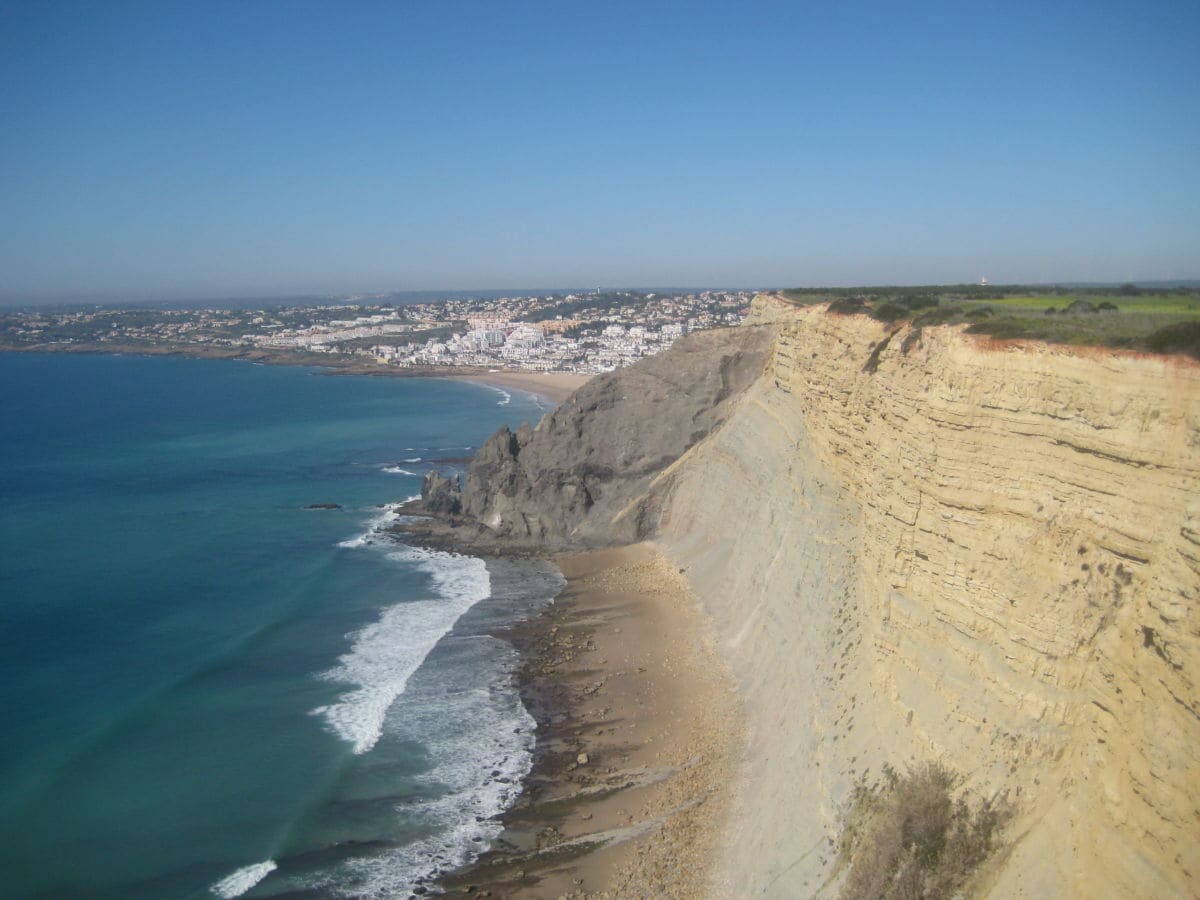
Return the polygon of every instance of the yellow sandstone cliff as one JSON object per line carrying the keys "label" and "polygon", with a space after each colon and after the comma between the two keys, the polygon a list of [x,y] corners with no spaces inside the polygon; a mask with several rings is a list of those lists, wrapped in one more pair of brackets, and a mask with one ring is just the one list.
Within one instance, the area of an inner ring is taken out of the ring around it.
{"label": "yellow sandstone cliff", "polygon": [[1008,792],[1020,812],[1007,831],[1008,848],[982,872],[974,891],[988,896],[1155,897],[1200,895],[1200,367],[1185,360],[1040,345],[988,345],[949,327],[894,330],[863,316],[837,316],[763,296],[754,315],[778,330],[763,376],[741,395],[727,421],[656,478],[658,542],[686,572],[716,624],[721,645],[739,679],[752,731],[718,895],[806,897],[836,890],[835,847],[841,809],[855,779],[877,777],[885,766],[937,759],[959,771],[976,797]]}

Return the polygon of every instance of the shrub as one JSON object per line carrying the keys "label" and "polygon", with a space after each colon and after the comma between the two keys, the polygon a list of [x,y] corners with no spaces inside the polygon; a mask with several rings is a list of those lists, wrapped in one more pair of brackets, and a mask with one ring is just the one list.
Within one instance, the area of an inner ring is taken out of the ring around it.
{"label": "shrub", "polygon": [[955,896],[994,849],[1000,830],[1012,813],[1006,801],[982,801],[974,807],[964,798],[953,799],[958,776],[941,764],[927,763],[900,775],[887,767],[883,782],[871,788],[861,783],[853,790],[841,842],[842,862],[849,862],[849,871],[840,896],[846,900],[893,898],[938,900]]}
{"label": "shrub", "polygon": [[898,302],[909,310],[914,311],[938,306],[940,302],[938,297],[929,295],[916,295],[909,297],[900,299]]}
{"label": "shrub", "polygon": [[961,309],[950,306],[930,308],[923,312],[914,320],[914,324],[921,327],[938,325],[957,321],[961,315]]}
{"label": "shrub", "polygon": [[874,318],[880,321],[889,322],[904,318],[908,318],[911,314],[909,309],[899,303],[888,301],[878,306],[871,310],[870,315]]}
{"label": "shrub", "polygon": [[1162,327],[1148,336],[1145,341],[1147,348],[1158,353],[1172,353],[1185,354],[1200,360],[1200,320],[1176,323]]}
{"label": "shrub", "polygon": [[827,311],[831,313],[848,315],[863,312],[867,310],[866,301],[860,297],[843,297],[834,300],[830,303]]}
{"label": "shrub", "polygon": [[1029,328],[1027,324],[1020,320],[1009,318],[998,318],[990,320],[981,320],[970,325],[966,328],[966,333],[988,335],[997,339],[1014,339],[1034,337],[1036,333]]}

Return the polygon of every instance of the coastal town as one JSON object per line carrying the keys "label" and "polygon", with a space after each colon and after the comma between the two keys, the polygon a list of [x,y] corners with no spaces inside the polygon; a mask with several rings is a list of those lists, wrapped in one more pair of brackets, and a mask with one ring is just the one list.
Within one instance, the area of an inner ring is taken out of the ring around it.
{"label": "coastal town", "polygon": [[587,292],[433,300],[426,302],[404,302],[395,295],[357,296],[338,301],[263,306],[259,308],[107,307],[19,310],[0,315],[0,350],[87,352],[169,352],[414,370],[452,367],[588,374],[610,371],[658,353],[689,332],[741,323],[754,292],[739,290],[667,291],[595,291]]}

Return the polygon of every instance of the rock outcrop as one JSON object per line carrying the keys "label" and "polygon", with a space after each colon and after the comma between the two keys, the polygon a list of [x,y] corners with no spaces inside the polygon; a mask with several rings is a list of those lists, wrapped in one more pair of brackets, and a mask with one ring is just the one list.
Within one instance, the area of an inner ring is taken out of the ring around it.
{"label": "rock outcrop", "polygon": [[431,471],[426,474],[422,480],[421,495],[424,506],[429,512],[439,515],[452,517],[460,515],[462,511],[461,492],[457,482],[442,476],[439,472]]}
{"label": "rock outcrop", "polygon": [[1200,894],[1200,365],[1180,358],[974,339],[947,325],[920,331],[762,297],[756,303],[756,326],[700,335],[652,361],[591,382],[536,429],[497,433],[473,464],[459,494],[462,512],[493,534],[556,547],[593,546],[652,537],[686,574],[708,610],[741,689],[752,734],[718,895],[796,897],[835,892],[838,874],[832,848],[852,784],[893,767],[935,758],[963,774],[967,791],[990,796],[1006,792],[1020,812],[1008,831],[1009,848],[982,873],[973,890],[986,896],[1162,897]]}
{"label": "rock outcrop", "polygon": [[634,542],[645,536],[651,501],[646,492],[650,481],[725,421],[738,396],[761,376],[775,330],[766,326],[696,333],[679,341],[671,351],[621,371],[592,379],[532,429],[527,423],[514,433],[504,426],[481,447],[455,493],[441,476],[428,477],[421,494],[430,511],[448,512],[456,501],[464,518],[485,527],[485,534],[507,546],[549,548],[599,547]]}

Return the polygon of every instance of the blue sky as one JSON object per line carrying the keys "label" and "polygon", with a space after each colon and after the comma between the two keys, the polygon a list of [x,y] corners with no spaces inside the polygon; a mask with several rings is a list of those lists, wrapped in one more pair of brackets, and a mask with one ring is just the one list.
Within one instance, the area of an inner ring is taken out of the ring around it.
{"label": "blue sky", "polygon": [[13,3],[0,0],[0,297],[7,301],[109,295],[141,299],[396,290],[595,285],[804,285],[941,282],[1200,278],[1200,3],[594,3]]}

